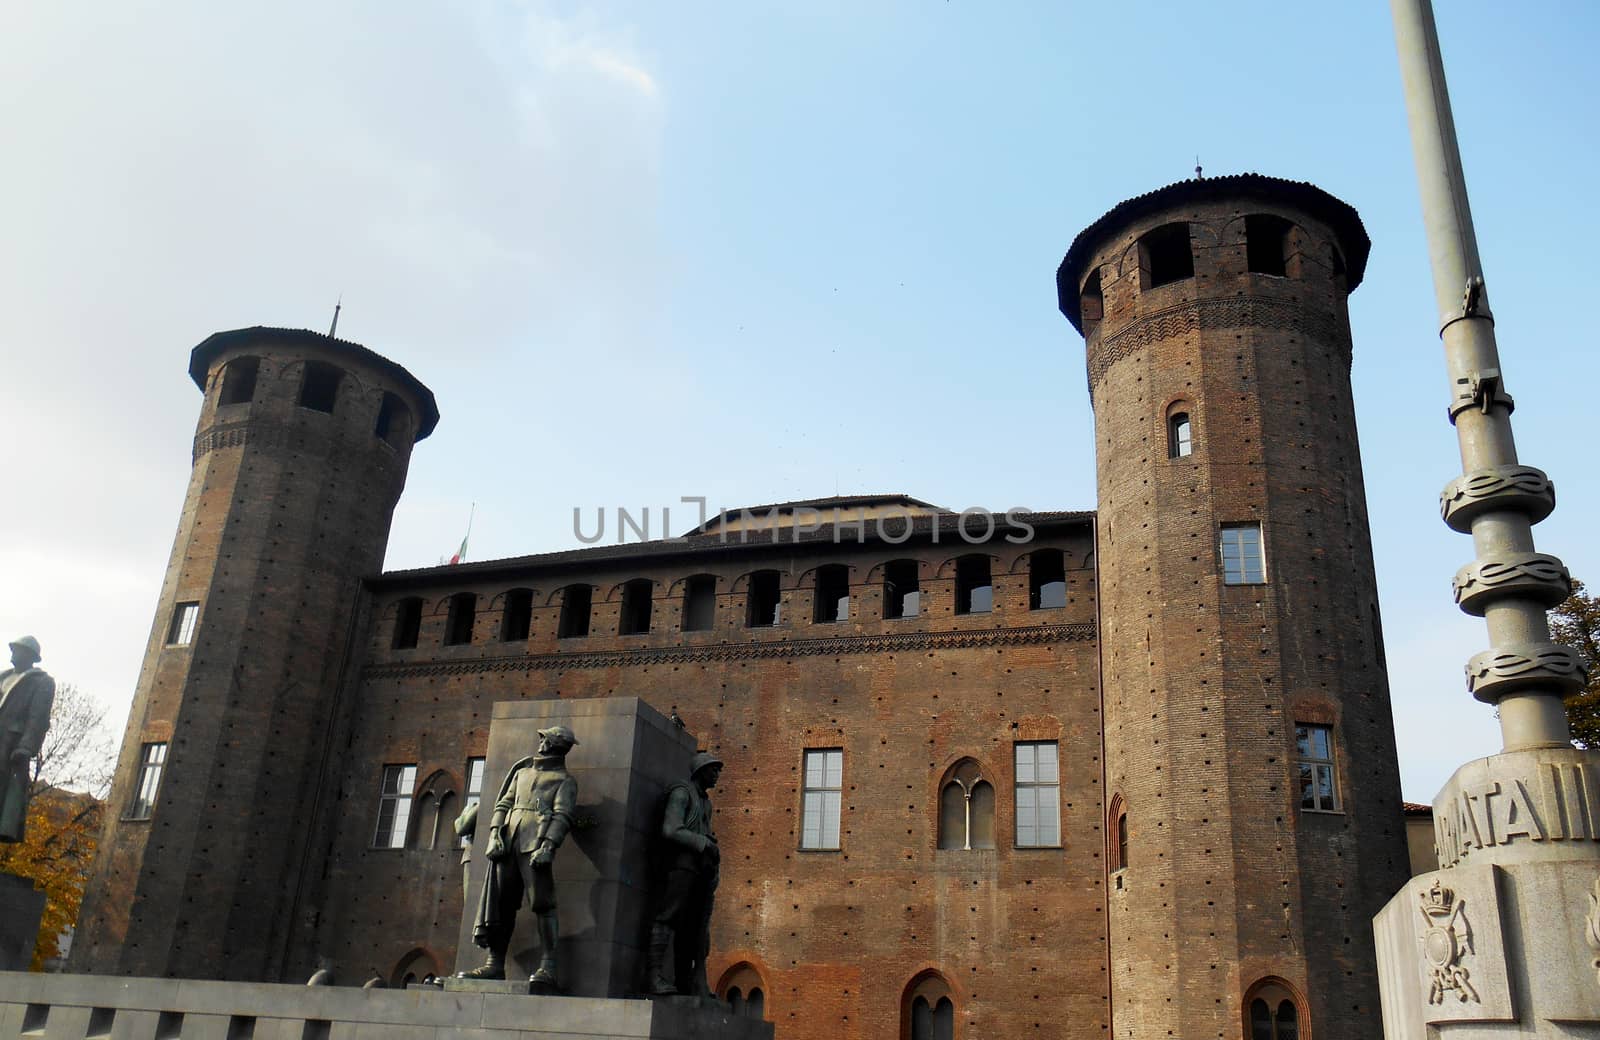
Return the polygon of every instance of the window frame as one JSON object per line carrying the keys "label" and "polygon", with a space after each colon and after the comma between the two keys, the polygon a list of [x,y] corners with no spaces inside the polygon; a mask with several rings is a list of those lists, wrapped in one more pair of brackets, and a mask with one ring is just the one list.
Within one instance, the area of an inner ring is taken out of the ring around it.
{"label": "window frame", "polygon": [[1192,457],[1194,449],[1194,426],[1192,412],[1185,410],[1172,412],[1167,421],[1168,456],[1172,461]]}
{"label": "window frame", "polygon": [[197,630],[200,607],[200,601],[180,601],[175,604],[164,643],[164,647],[189,647],[193,645]]}
{"label": "window frame", "polygon": [[[375,850],[402,850],[408,847],[412,811],[415,801],[418,766],[414,763],[385,763],[380,774],[380,802],[370,847]],[[393,808],[387,817],[389,826],[385,827],[386,812],[392,804]],[[390,790],[390,778],[394,778],[394,790]],[[387,833],[388,843],[380,843]],[[398,841],[394,840],[398,828]]]}
{"label": "window frame", "polygon": [[[1013,743],[1014,847],[1018,849],[1045,848],[1062,848],[1059,740],[1020,740]],[[1050,791],[1054,806],[1054,815],[1051,821],[1051,841],[1036,840],[1024,842],[1024,791],[1031,794],[1033,820],[1031,826],[1037,832],[1040,820],[1046,818],[1037,800],[1040,792]],[[1040,765],[1037,751],[1045,746],[1051,749],[1050,779],[1040,779]],[[1025,748],[1033,750],[1025,775],[1022,753]]]}
{"label": "window frame", "polygon": [[132,798],[122,819],[130,821],[147,821],[152,819],[167,764],[169,741],[150,741],[141,743],[140,763]]}
{"label": "window frame", "polygon": [[[1259,521],[1227,522],[1221,525],[1218,538],[1220,573],[1224,586],[1248,586],[1263,585],[1267,583],[1268,573],[1265,557],[1265,543],[1263,525]],[[1257,569],[1253,576],[1249,566],[1251,559],[1246,550],[1247,539],[1240,536],[1253,532],[1254,560]],[[1236,567],[1230,569],[1230,548],[1236,553]],[[1230,535],[1235,535],[1234,544],[1230,546]]]}
{"label": "window frame", "polygon": [[[1342,800],[1340,796],[1333,725],[1324,723],[1295,722],[1295,782],[1300,790],[1299,807],[1302,812],[1339,814],[1343,812]],[[1321,804],[1324,796],[1320,793],[1319,780],[1326,777],[1328,805]],[[1324,737],[1324,754],[1319,755],[1313,737],[1316,733]],[[1309,806],[1305,804],[1307,790],[1315,804]],[[1302,742],[1301,733],[1306,733],[1306,739]],[[1308,777],[1310,782],[1308,788],[1305,781]]]}
{"label": "window frame", "polygon": [[[486,773],[486,756],[469,756],[466,761],[463,777],[463,793],[462,810],[463,814],[471,805],[481,804],[483,787]],[[471,839],[463,835],[456,838],[456,848],[467,848],[471,843]]]}
{"label": "window frame", "polygon": [[[842,850],[843,774],[843,748],[839,747],[803,748],[800,784],[801,795],[799,849],[806,852],[834,852]],[[816,820],[816,842],[812,843],[808,835],[813,820],[812,795],[817,795],[820,815]],[[830,799],[833,813],[831,838],[832,844],[826,844],[829,836],[828,815]],[[830,766],[836,770],[837,782],[830,785]],[[819,773],[814,774],[812,770],[813,758],[818,760]],[[812,783],[814,776],[819,782]]]}

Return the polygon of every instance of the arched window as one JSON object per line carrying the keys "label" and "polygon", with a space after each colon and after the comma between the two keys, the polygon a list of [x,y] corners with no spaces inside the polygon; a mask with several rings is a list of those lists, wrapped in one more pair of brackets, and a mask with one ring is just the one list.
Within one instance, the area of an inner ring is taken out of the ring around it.
{"label": "arched window", "polygon": [[1080,295],[1080,315],[1086,332],[1090,331],[1090,327],[1097,324],[1102,320],[1104,308],[1101,269],[1097,267],[1085,278]]}
{"label": "arched window", "polygon": [[993,786],[982,778],[978,763],[971,759],[964,759],[954,767],[941,788],[938,848],[949,850],[994,849],[995,845],[994,813],[995,799]]}
{"label": "arched window", "polygon": [[463,645],[472,643],[477,601],[476,593],[463,592],[450,596],[444,641],[444,645]]}
{"label": "arched window", "polygon": [[415,649],[419,639],[423,602],[419,597],[406,597],[397,604],[394,634],[392,645],[394,649]]}
{"label": "arched window", "polygon": [[526,588],[516,588],[505,593],[503,601],[500,638],[503,642],[526,641],[530,635],[533,603],[533,590]]}
{"label": "arched window", "polygon": [[901,1040],[955,1040],[955,1011],[954,996],[947,981],[935,971],[929,971],[919,976],[908,986],[903,999]]}
{"label": "arched window", "polygon": [[1141,289],[1148,289],[1194,277],[1194,265],[1188,223],[1176,222],[1156,228],[1146,233],[1139,241],[1139,257],[1141,272]]}
{"label": "arched window", "polygon": [[754,628],[777,626],[781,621],[781,598],[780,575],[777,570],[759,570],[749,576],[748,585],[746,627]]}
{"label": "arched window", "polygon": [[400,397],[385,390],[374,429],[375,436],[397,449],[403,448],[409,436],[411,428],[410,411]]}
{"label": "arched window", "polygon": [[1061,550],[1044,548],[1035,550],[1029,554],[1030,610],[1037,610],[1064,607],[1067,601],[1063,554]]}
{"label": "arched window", "polygon": [[592,586],[575,583],[562,589],[562,602],[558,625],[558,638],[564,639],[585,637],[589,634],[592,603]]}
{"label": "arched window", "polygon": [[1169,458],[1184,458],[1190,456],[1193,450],[1193,430],[1191,418],[1187,411],[1178,411],[1169,416],[1167,424],[1167,433]]}
{"label": "arched window", "polygon": [[1119,871],[1128,866],[1128,830],[1127,809],[1121,795],[1117,794],[1112,799],[1107,819],[1109,836],[1108,847],[1108,869],[1113,872]]}
{"label": "arched window", "polygon": [[640,578],[628,581],[623,588],[619,622],[619,635],[645,634],[649,632],[651,627],[652,601],[654,583],[649,579]]}
{"label": "arched window", "polygon": [[706,631],[713,628],[716,602],[716,577],[710,574],[699,574],[688,577],[685,582],[682,627],[682,631]]}
{"label": "arched window", "polygon": [[849,568],[842,564],[829,564],[817,568],[814,613],[814,622],[819,623],[834,623],[848,620],[850,612],[850,597]]}
{"label": "arched window", "polygon": [[1284,218],[1269,214],[1256,214],[1245,217],[1247,265],[1247,271],[1283,277],[1287,276],[1293,224]]}
{"label": "arched window", "polygon": [[1298,1008],[1302,1002],[1286,981],[1275,977],[1258,981],[1248,992],[1245,999],[1245,1040],[1301,1040],[1301,1016]]}
{"label": "arched window", "polygon": [[259,372],[260,359],[253,357],[241,357],[229,362],[225,368],[219,398],[219,405],[247,404],[253,400]]}
{"label": "arched window", "polygon": [[723,1000],[727,1002],[735,1015],[759,1020],[765,1018],[764,984],[759,973],[753,965],[747,962],[742,962],[729,969],[723,976],[718,988]]}
{"label": "arched window", "polygon": [[340,385],[344,372],[335,365],[317,361],[307,361],[304,368],[298,403],[300,407],[327,413],[334,411]]}

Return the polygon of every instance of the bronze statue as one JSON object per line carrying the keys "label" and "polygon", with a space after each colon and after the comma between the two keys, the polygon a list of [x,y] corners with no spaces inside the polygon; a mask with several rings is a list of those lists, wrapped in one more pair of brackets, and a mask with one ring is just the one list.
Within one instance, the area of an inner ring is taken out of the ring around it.
{"label": "bronze statue", "polygon": [[0,842],[18,843],[24,836],[31,778],[29,764],[38,753],[48,728],[55,689],[54,679],[35,666],[41,659],[39,642],[31,636],[24,636],[10,643],[12,667],[0,673]]}
{"label": "bronze statue", "polygon": [[[719,881],[720,851],[712,827],[712,806],[708,793],[720,777],[724,763],[709,752],[702,751],[693,756],[690,779],[676,782],[668,788],[661,828],[665,852],[663,867],[666,875],[650,938],[648,991],[653,995],[683,994],[709,996],[705,963],[709,952],[709,929],[714,893]],[[670,944],[673,951],[672,975],[667,974],[666,953]]]}
{"label": "bronze statue", "polygon": [[514,763],[494,804],[485,856],[490,862],[474,925],[473,943],[488,950],[488,958],[479,968],[460,973],[463,978],[504,979],[505,957],[524,892],[536,917],[542,954],[539,966],[529,979],[531,984],[555,985],[558,926],[552,865],[554,853],[571,829],[577,796],[577,783],[565,769],[566,754],[578,743],[572,731],[563,725],[540,730],[538,754]]}

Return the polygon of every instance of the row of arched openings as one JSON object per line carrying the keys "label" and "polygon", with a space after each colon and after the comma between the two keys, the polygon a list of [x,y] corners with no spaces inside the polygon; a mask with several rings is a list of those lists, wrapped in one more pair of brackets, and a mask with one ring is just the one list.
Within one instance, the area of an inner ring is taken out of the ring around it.
{"label": "row of arched openings", "polygon": [[[954,559],[954,614],[982,614],[994,610],[992,558],[975,552]],[[884,619],[912,618],[924,612],[918,560],[892,560],[881,565],[882,609]],[[1066,559],[1061,549],[1041,548],[1027,554],[1030,611],[1055,608],[1067,605]],[[819,624],[849,621],[855,609],[847,565],[826,563],[813,571],[815,594],[811,622]],[[776,626],[783,621],[782,573],[771,569],[754,571],[739,580],[745,583],[744,627],[754,629]],[[681,632],[710,631],[714,625],[718,601],[717,576],[698,573],[671,584],[668,594],[682,596]],[[656,582],[645,577],[625,581],[611,592],[618,602],[618,635],[648,634],[656,627]],[[590,635],[596,587],[579,582],[557,590],[546,606],[560,605],[556,634],[559,639],[581,638]],[[530,635],[534,606],[534,589],[514,587],[499,597],[502,607],[498,638],[502,642],[525,641]],[[443,645],[466,645],[474,642],[480,596],[473,592],[459,592],[447,598]],[[418,646],[425,604],[421,596],[398,601],[391,645],[395,649],[412,649]]]}
{"label": "row of arched openings", "polygon": [[[304,409],[330,414],[334,413],[338,403],[340,389],[348,374],[339,366],[323,361],[308,360],[301,365],[300,381],[296,394],[296,405]],[[247,356],[231,359],[224,368],[218,399],[218,406],[249,405],[256,399],[262,358]],[[384,391],[373,432],[375,437],[398,449],[406,444],[412,432],[411,411],[399,396],[389,391]]]}

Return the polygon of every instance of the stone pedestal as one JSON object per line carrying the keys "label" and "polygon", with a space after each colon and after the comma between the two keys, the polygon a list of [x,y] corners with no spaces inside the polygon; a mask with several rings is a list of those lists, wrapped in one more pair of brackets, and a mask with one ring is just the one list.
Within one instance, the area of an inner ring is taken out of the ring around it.
{"label": "stone pedestal", "polygon": [[[688,777],[695,739],[638,698],[501,702],[495,705],[491,722],[483,798],[458,946],[457,971],[478,967],[485,953],[471,941],[473,920],[489,864],[481,853],[494,799],[511,766],[537,749],[537,730],[559,724],[569,726],[580,743],[567,757],[567,769],[577,780],[579,793],[575,827],[555,856],[554,865],[560,932],[558,983],[561,991],[574,996],[623,997],[639,992],[648,932],[654,847],[666,785]],[[537,927],[530,911],[520,912],[508,957],[507,979],[526,980],[539,962]]]}
{"label": "stone pedestal", "polygon": [[1466,764],[1442,788],[1434,805],[1436,845],[1442,869],[1416,877],[1376,916],[1375,927],[1386,1040],[1465,1040],[1546,1037],[1600,1037],[1600,754],[1569,748],[1504,753]]}
{"label": "stone pedestal", "polygon": [[37,942],[39,927],[46,901],[45,893],[35,889],[32,880],[9,874],[0,873],[0,971],[23,971],[28,968]]}

